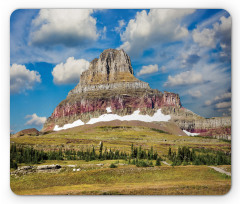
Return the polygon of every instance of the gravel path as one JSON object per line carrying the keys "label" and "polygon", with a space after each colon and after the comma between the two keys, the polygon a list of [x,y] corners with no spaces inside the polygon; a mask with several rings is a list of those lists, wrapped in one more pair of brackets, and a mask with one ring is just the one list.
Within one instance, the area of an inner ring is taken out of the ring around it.
{"label": "gravel path", "polygon": [[208,166],[211,168],[212,168],[217,171],[221,173],[223,173],[229,176],[231,176],[231,173],[230,172],[226,172],[226,171],[220,168],[212,166]]}

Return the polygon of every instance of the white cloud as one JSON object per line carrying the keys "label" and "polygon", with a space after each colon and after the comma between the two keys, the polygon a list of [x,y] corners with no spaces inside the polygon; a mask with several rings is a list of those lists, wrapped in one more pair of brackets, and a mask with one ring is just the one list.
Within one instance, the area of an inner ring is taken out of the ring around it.
{"label": "white cloud", "polygon": [[28,69],[23,65],[13,64],[10,68],[10,87],[11,93],[21,93],[26,91],[27,90],[31,90],[36,83],[40,83],[41,81],[41,75],[36,71],[31,71]]}
{"label": "white cloud", "polygon": [[153,73],[158,71],[158,65],[156,64],[154,65],[142,66],[142,68],[137,74],[137,76],[139,76],[147,74]]}
{"label": "white cloud", "polygon": [[224,99],[231,99],[231,94],[232,96],[231,92],[227,92],[219,96],[216,96],[214,99],[214,101],[218,101]]}
{"label": "white cloud", "polygon": [[187,72],[183,72],[174,76],[169,75],[168,77],[168,81],[166,82],[165,82],[164,86],[170,86],[168,87],[183,85],[187,85],[198,84],[203,82],[203,78],[201,73],[198,73],[194,71],[185,71]]}
{"label": "white cloud", "polygon": [[215,32],[213,30],[209,29],[204,29],[204,30],[200,32],[201,31],[195,30],[193,32],[193,38],[194,42],[198,43],[201,47],[205,47],[203,46],[214,48],[216,47],[215,38]]}
{"label": "white cloud", "polygon": [[211,100],[208,100],[204,103],[206,107],[212,107],[214,111],[221,112],[222,114],[222,116],[231,116],[231,92],[229,91],[224,93],[223,93],[217,96]]}
{"label": "white cloud", "polygon": [[191,89],[188,93],[194,98],[200,98],[202,95],[201,91],[197,90],[195,91],[191,91]]}
{"label": "white cloud", "polygon": [[205,105],[208,106],[215,104],[218,104],[216,103],[220,104],[222,102],[231,100],[231,94],[232,96],[231,92],[227,92],[220,95],[221,96],[216,96],[214,99],[205,101]]}
{"label": "white cloud", "polygon": [[137,13],[135,19],[132,19],[129,21],[125,31],[121,35],[121,39],[123,43],[120,47],[127,51],[131,55],[138,55],[142,53],[144,49],[148,48],[150,46],[161,43],[165,43],[180,40],[188,35],[188,30],[186,27],[181,25],[181,22],[184,17],[195,12],[191,9],[151,9],[148,14],[145,10]]}
{"label": "white cloud", "polygon": [[222,109],[229,108],[231,107],[231,102],[221,102],[219,103],[218,103],[214,106],[218,109]]}
{"label": "white cloud", "polygon": [[115,27],[114,30],[119,33],[120,33],[122,29],[126,24],[127,23],[123,20],[119,20],[118,23],[118,27]]}
{"label": "white cloud", "polygon": [[27,125],[33,125],[40,126],[44,124],[47,118],[45,117],[40,117],[35,114],[37,113],[35,113],[31,115],[27,115],[25,118],[27,119],[28,118],[30,119],[24,124]]}
{"label": "white cloud", "polygon": [[224,15],[220,19],[220,23],[217,22],[212,25],[212,28],[205,28],[202,30],[201,30],[198,28],[193,31],[193,41],[199,44],[199,46],[204,47],[216,48],[217,44],[219,43],[222,49],[226,49],[230,50],[229,47],[231,43],[231,19],[230,15],[227,19]]}
{"label": "white cloud", "polygon": [[206,102],[205,100],[205,105],[207,106],[211,105],[211,100],[207,100]]}
{"label": "white cloud", "polygon": [[101,32],[101,37],[102,39],[106,39],[107,28],[108,27],[104,26],[102,31]]}
{"label": "white cloud", "polygon": [[38,15],[32,22],[34,29],[31,34],[31,42],[33,45],[46,47],[54,45],[63,45],[68,47],[72,47],[80,45],[85,45],[91,42],[96,40],[98,37],[96,25],[96,19],[91,16],[94,10],[90,9],[41,9]]}
{"label": "white cloud", "polygon": [[78,83],[80,78],[81,73],[86,70],[87,70],[89,66],[89,62],[84,59],[77,59],[75,61],[74,57],[69,57],[66,62],[65,64],[61,63],[55,66],[52,72],[54,79],[53,79],[55,84],[65,84]]}

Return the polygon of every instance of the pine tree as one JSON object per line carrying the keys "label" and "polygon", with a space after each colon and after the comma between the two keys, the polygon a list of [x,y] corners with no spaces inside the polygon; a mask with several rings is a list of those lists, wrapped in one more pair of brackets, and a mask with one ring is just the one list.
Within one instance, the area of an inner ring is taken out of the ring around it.
{"label": "pine tree", "polygon": [[172,152],[171,147],[169,147],[168,154],[168,155],[169,160],[172,156]]}
{"label": "pine tree", "polygon": [[103,147],[103,142],[100,142],[99,156],[99,159],[102,159],[102,155]]}
{"label": "pine tree", "polygon": [[134,158],[134,147],[132,143],[131,146],[131,158]]}
{"label": "pine tree", "polygon": [[160,158],[158,157],[156,161],[156,166],[161,166]]}

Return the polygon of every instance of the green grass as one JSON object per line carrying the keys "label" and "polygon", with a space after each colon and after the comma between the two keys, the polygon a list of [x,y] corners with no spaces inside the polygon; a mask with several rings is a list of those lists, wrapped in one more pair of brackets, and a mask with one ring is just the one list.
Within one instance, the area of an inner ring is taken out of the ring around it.
{"label": "green grass", "polygon": [[[206,166],[193,166],[169,167],[164,166],[158,167],[136,167],[132,165],[120,166],[114,169],[108,168],[112,161],[109,161],[109,165],[102,168],[97,168],[75,172],[64,170],[59,173],[35,173],[17,177],[11,176],[11,189],[17,194],[91,194],[92,190],[96,194],[111,193],[114,189],[115,193],[124,194],[141,194],[149,191],[153,188],[155,192],[150,194],[200,194],[224,194],[229,190],[231,183],[231,179]],[[203,193],[202,188],[207,191]],[[169,187],[170,191],[166,191]],[[175,189],[175,193],[174,193],[173,189]],[[163,193],[164,190],[167,192]]]}
{"label": "green grass", "polygon": [[[120,160],[96,161],[98,160],[87,162],[83,161],[71,160],[67,161],[46,161],[42,164],[76,165],[82,171],[74,172],[68,168],[64,168],[58,173],[34,173],[21,176],[11,176],[10,184],[13,191],[17,194],[25,194],[29,195],[40,194],[104,194],[143,194],[147,195],[156,194],[168,195],[185,194],[190,195],[199,194],[197,195],[208,194],[221,195],[227,193],[231,185],[231,178],[212,169],[206,166],[180,166],[174,167],[168,166],[162,163],[160,167],[137,167],[134,165],[128,165],[128,161]],[[191,148],[204,148],[223,151],[231,151],[231,143],[222,140],[205,138],[173,135],[160,131],[144,127],[122,127],[99,127],[88,130],[79,130],[76,128],[58,132],[54,132],[36,137],[30,136],[24,136],[17,138],[11,138],[11,142],[24,145],[30,145],[39,150],[57,150],[58,148],[79,150],[91,148],[93,144],[98,152],[101,140],[105,147],[130,153],[131,149],[131,143],[135,146],[142,146],[143,149],[150,149],[152,145],[155,152],[155,149],[161,157],[165,159],[170,146],[173,151],[177,151],[178,147],[187,146]],[[231,171],[231,165],[225,165],[221,166],[226,170]],[[117,164],[118,168],[110,168],[111,163]],[[95,165],[100,163],[105,165],[101,166]],[[166,160],[169,164],[171,161]],[[155,165],[155,160],[152,164]],[[19,164],[21,166],[26,164]]]}
{"label": "green grass", "polygon": [[166,154],[170,145],[173,150],[177,150],[178,146],[188,146],[194,148],[208,148],[217,150],[230,151],[231,149],[231,144],[228,142],[215,139],[202,138],[198,137],[180,136],[163,133],[150,129],[151,128],[138,127],[128,128],[124,127],[118,128],[100,127],[87,131],[83,131],[79,132],[70,129],[62,132],[56,132],[36,137],[28,136],[24,136],[17,138],[11,138],[11,142],[14,142],[18,144],[31,145],[38,149],[51,150],[62,147],[62,148],[79,150],[88,148],[93,145],[97,147],[102,140],[105,147],[118,149],[122,151],[130,151],[130,146],[132,143],[136,146],[142,145],[143,148],[150,149],[152,145],[154,149],[158,149],[157,150],[160,155]]}

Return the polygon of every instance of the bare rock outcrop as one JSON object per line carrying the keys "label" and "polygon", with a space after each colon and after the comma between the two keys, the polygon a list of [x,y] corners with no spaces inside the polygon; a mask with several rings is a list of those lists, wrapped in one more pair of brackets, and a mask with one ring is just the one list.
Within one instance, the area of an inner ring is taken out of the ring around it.
{"label": "bare rock outcrop", "polygon": [[89,69],[82,73],[79,84],[75,88],[69,92],[68,96],[75,94],[88,92],[92,91],[96,91],[120,89],[150,89],[148,83],[141,81],[134,77],[130,59],[128,55],[122,50],[108,49],[103,51],[100,56],[99,59],[95,58],[90,64]]}
{"label": "bare rock outcrop", "polygon": [[32,173],[49,172],[55,172],[59,171],[62,167],[61,165],[55,164],[57,165],[53,164],[51,165],[47,165],[31,166],[27,166],[17,167],[19,168],[11,172],[11,175],[19,176],[28,174]]}
{"label": "bare rock outcrop", "polygon": [[215,117],[213,118],[206,118],[208,119],[202,118],[188,119],[188,118],[177,120],[175,120],[175,124],[176,122],[180,128],[188,131],[192,133],[200,133],[200,136],[215,138],[220,139],[231,140],[231,117]]}

